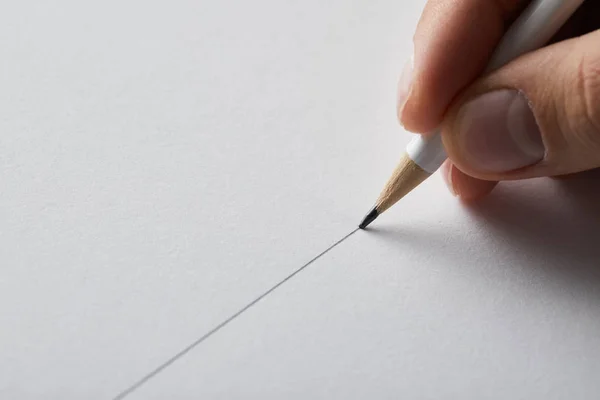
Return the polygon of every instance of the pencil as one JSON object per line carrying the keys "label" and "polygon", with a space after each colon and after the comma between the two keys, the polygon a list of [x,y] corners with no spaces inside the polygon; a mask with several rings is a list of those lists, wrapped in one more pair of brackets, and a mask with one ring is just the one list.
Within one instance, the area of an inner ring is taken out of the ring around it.
{"label": "pencil", "polygon": [[[505,34],[496,49],[484,73],[494,71],[514,59],[524,54],[544,46],[560,28],[580,6],[584,0],[534,0],[512,25]],[[359,225],[359,229],[365,229],[380,215],[391,207],[418,186],[430,176],[435,173],[447,158],[441,139],[441,133],[438,128],[436,131],[424,136],[418,135],[407,146],[406,152],[383,189],[374,206],[363,219]]]}

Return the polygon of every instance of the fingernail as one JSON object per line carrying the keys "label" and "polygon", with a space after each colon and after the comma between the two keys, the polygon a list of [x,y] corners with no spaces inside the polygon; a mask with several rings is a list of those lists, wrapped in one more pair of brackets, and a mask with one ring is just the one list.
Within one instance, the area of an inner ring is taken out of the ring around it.
{"label": "fingernail", "polygon": [[400,77],[398,85],[397,98],[397,102],[398,118],[402,124],[402,119],[403,111],[411,92],[412,86],[413,75],[414,59],[412,55],[406,62]]}
{"label": "fingernail", "polygon": [[542,160],[545,154],[545,149],[541,134],[529,102],[523,94],[515,90],[499,90],[482,95],[468,103],[459,111],[457,123],[459,145],[465,152],[465,159],[471,167],[482,172],[506,172],[532,165]]}
{"label": "fingernail", "polygon": [[443,163],[442,176],[448,188],[452,195],[456,197],[457,193],[454,187],[453,181],[452,174],[453,167],[451,163],[447,162]]}

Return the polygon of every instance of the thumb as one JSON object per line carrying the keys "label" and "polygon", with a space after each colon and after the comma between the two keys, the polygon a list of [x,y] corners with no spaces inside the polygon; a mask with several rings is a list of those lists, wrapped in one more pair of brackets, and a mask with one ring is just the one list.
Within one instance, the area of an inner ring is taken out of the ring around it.
{"label": "thumb", "polygon": [[504,180],[568,174],[600,167],[600,45],[600,30],[584,36],[556,44],[523,56],[474,84],[452,107],[442,126],[444,144],[451,160],[464,172],[475,177],[488,180]]}

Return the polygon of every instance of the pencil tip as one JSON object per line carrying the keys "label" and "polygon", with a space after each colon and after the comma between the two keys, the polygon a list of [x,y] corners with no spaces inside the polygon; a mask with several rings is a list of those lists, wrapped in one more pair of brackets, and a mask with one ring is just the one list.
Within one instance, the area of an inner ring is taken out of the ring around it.
{"label": "pencil tip", "polygon": [[359,228],[364,230],[367,227],[379,216],[379,212],[378,212],[376,207],[372,207],[374,208],[366,215],[362,221],[359,226]]}

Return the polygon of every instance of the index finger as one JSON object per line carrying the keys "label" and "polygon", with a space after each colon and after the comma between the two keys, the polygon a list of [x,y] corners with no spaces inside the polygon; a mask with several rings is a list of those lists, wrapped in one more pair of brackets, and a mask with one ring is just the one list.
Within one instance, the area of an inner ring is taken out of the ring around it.
{"label": "index finger", "polygon": [[414,35],[414,53],[411,67],[406,68],[400,81],[398,97],[398,117],[403,126],[408,130],[421,133],[433,130],[441,123],[444,114],[450,103],[459,92],[478,77],[484,69],[495,47],[500,40],[509,23],[528,2],[524,0],[428,0]]}

